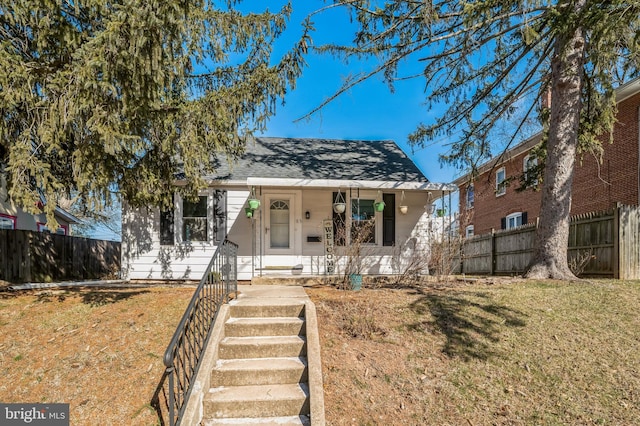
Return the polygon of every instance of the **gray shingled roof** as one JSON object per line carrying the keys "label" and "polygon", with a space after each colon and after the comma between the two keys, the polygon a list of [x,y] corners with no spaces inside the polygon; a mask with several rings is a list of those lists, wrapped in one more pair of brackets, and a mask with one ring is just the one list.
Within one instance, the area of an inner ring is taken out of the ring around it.
{"label": "gray shingled roof", "polygon": [[238,162],[230,168],[225,159],[218,163],[216,176],[206,176],[212,180],[244,180],[250,177],[257,178],[327,179],[412,182],[429,182],[417,167],[393,141],[374,141],[260,137],[247,144],[246,152]]}

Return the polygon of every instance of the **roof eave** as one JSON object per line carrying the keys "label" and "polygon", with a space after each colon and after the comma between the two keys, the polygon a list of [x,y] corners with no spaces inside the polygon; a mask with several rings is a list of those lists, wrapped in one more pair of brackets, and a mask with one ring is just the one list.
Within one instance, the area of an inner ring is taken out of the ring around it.
{"label": "roof eave", "polygon": [[359,180],[318,179],[301,179],[279,178],[271,178],[249,177],[246,182],[248,186],[277,187],[294,187],[317,188],[354,188],[384,190],[403,190],[426,191],[434,191],[451,192],[457,190],[456,186],[451,184],[427,182],[405,181],[381,181]]}
{"label": "roof eave", "polygon": [[65,221],[70,224],[76,224],[81,223],[81,220],[72,214],[63,209],[59,207],[56,207],[55,211],[55,215],[61,218]]}

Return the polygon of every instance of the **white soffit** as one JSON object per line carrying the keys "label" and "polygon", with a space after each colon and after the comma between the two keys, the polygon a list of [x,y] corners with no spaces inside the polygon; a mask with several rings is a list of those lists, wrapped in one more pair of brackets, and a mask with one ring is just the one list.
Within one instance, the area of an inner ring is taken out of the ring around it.
{"label": "white soffit", "polygon": [[247,186],[277,187],[297,187],[320,188],[358,188],[369,189],[392,190],[440,191],[448,192],[457,191],[457,186],[449,184],[426,182],[408,182],[386,181],[345,180],[317,179],[266,178],[255,178],[251,177],[247,179]]}

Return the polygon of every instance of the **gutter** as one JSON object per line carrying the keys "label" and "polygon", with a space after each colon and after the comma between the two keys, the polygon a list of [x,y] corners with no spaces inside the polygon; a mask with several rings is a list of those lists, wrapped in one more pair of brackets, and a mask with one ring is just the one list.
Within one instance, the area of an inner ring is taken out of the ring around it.
{"label": "gutter", "polygon": [[304,179],[282,178],[269,178],[249,177],[246,181],[246,185],[251,186],[274,187],[294,187],[317,188],[350,188],[390,190],[440,191],[448,193],[457,190],[457,186],[452,184],[425,182],[378,181],[356,180],[320,179]]}

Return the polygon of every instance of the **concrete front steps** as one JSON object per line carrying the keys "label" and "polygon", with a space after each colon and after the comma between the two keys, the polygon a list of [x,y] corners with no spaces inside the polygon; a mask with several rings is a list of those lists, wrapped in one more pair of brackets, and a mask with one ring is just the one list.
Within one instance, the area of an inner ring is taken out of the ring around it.
{"label": "concrete front steps", "polygon": [[224,338],[219,342],[217,363],[211,372],[211,388],[203,397],[203,424],[207,426],[222,425],[310,425],[310,399],[305,310],[305,302],[295,299],[250,299],[231,305],[229,317],[224,325]]}

